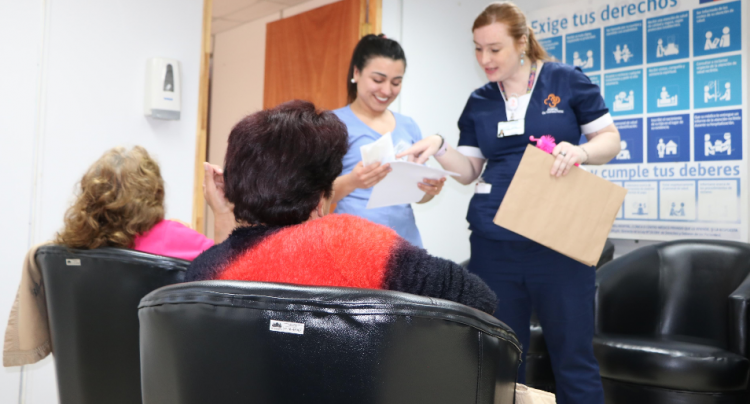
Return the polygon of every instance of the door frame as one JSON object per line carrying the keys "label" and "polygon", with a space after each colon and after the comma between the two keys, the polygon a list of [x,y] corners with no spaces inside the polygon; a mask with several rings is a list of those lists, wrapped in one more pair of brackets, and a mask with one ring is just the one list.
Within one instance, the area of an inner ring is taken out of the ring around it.
{"label": "door frame", "polygon": [[212,42],[211,27],[213,0],[204,0],[201,42],[201,53],[199,84],[199,97],[198,108],[194,178],[193,205],[191,227],[201,233],[206,235],[206,216],[205,212],[206,206],[203,194],[204,168],[203,163],[207,161],[207,150],[209,107],[209,90],[211,47]]}

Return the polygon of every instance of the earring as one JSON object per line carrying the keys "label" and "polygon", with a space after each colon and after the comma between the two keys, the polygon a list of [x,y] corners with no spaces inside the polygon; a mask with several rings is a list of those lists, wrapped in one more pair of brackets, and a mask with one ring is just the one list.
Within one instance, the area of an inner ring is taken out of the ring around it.
{"label": "earring", "polygon": [[525,57],[526,53],[524,50],[521,55],[520,64],[523,66],[525,62]]}
{"label": "earring", "polygon": [[351,78],[350,82],[353,84],[357,83],[356,82],[354,78]]}

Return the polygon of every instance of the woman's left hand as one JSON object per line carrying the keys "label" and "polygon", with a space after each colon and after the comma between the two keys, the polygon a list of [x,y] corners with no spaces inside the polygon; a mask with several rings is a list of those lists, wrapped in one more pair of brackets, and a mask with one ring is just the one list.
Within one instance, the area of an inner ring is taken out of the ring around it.
{"label": "woman's left hand", "polygon": [[550,174],[558,177],[567,175],[570,170],[576,163],[581,164],[586,158],[586,154],[579,146],[575,146],[567,142],[559,142],[553,150],[552,154],[556,159],[552,167]]}
{"label": "woman's left hand", "polygon": [[424,178],[422,182],[418,184],[419,189],[425,192],[427,195],[434,196],[438,195],[441,191],[446,180],[446,176],[442,178],[437,180],[432,179]]}

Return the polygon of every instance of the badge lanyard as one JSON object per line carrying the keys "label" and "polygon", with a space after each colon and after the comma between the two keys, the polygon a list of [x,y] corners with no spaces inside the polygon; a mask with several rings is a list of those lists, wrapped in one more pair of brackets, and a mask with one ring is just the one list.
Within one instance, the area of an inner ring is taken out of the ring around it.
{"label": "badge lanyard", "polygon": [[[515,121],[515,112],[518,107],[519,103],[518,97],[514,95],[508,96],[506,94],[502,82],[498,82],[499,88],[503,96],[507,103],[508,108],[511,110],[511,116],[509,121]],[[526,94],[530,94],[532,92],[535,78],[537,71],[537,64],[535,61],[532,66],[528,82]]]}
{"label": "badge lanyard", "polygon": [[[525,131],[525,118],[515,120],[515,112],[519,105],[518,97],[514,95],[510,97],[506,96],[503,84],[499,80],[498,85],[508,108],[511,112],[510,120],[498,123],[498,138],[502,138],[506,136],[522,135]],[[487,183],[480,177],[475,189],[475,194],[491,194],[492,184]],[[535,61],[531,67],[526,94],[530,94],[532,91],[537,72],[537,64]]]}

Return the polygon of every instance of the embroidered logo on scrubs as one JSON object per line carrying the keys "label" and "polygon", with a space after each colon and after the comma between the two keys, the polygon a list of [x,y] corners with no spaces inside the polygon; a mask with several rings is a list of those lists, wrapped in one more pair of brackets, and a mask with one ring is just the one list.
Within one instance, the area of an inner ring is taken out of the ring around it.
{"label": "embroidered logo on scrubs", "polygon": [[561,98],[552,93],[545,99],[544,104],[548,107],[546,111],[542,111],[543,116],[544,115],[552,113],[564,113],[564,111],[557,108],[557,105],[561,102]]}

